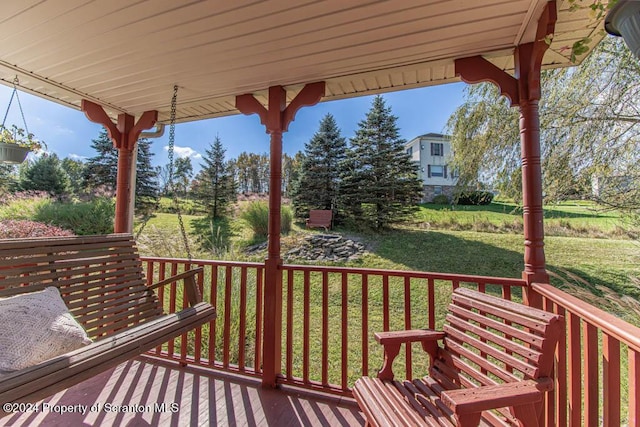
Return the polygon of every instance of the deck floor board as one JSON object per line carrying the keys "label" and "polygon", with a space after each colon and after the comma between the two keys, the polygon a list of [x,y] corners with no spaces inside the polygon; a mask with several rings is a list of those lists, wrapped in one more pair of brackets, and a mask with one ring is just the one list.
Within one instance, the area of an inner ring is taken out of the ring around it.
{"label": "deck floor board", "polygon": [[[364,419],[354,400],[319,396],[298,391],[290,387],[280,390],[264,390],[257,379],[218,373],[214,371],[189,367],[183,368],[178,365],[141,357],[125,363],[42,401],[39,413],[16,413],[0,419],[0,426],[45,426],[49,427],[86,426],[197,426],[355,426],[364,424]],[[78,412],[62,414],[55,412],[50,408],[54,405],[85,405],[89,408],[85,414]],[[146,411],[120,412],[114,408],[125,408],[135,409],[143,407]],[[154,406],[165,403],[164,411]],[[176,404],[177,411],[171,412],[171,404]],[[48,410],[42,409],[45,404],[50,405]],[[99,411],[90,409],[99,405]]]}

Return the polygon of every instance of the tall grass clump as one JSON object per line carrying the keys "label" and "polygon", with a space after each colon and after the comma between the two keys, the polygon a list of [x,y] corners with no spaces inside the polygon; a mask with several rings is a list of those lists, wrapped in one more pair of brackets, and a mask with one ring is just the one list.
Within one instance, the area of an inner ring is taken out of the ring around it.
{"label": "tall grass clump", "polygon": [[[241,214],[241,218],[247,223],[253,232],[255,237],[265,237],[268,233],[268,224],[269,210],[266,202],[259,201],[249,202]],[[281,233],[287,234],[291,231],[293,219],[293,214],[291,208],[287,206],[281,206]]]}
{"label": "tall grass clump", "polygon": [[37,213],[41,210],[54,203],[53,199],[45,192],[29,191],[19,192],[3,196],[3,200],[0,204],[0,220],[33,220]]}
{"label": "tall grass clump", "polygon": [[36,221],[57,226],[66,229],[71,230],[78,235],[85,235],[106,234],[113,233],[113,227],[115,212],[115,205],[113,199],[109,198],[97,198],[87,202],[62,203],[58,202],[42,206],[36,213],[33,218]]}

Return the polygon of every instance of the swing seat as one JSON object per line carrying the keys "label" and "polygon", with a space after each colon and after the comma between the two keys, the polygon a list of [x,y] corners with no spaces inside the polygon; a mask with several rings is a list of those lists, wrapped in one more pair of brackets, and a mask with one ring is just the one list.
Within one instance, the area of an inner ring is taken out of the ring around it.
{"label": "swing seat", "polygon": [[[195,278],[196,274],[202,274],[202,268],[192,269],[151,285],[151,280],[146,280],[133,238],[130,234],[111,234],[113,235],[53,238],[9,239],[0,241],[0,299],[22,295],[29,295],[53,287],[57,289],[69,312],[84,329],[92,343],[25,368],[3,374],[0,378],[0,403],[15,402],[25,403],[34,402],[67,388],[177,337],[214,319],[216,315],[215,307],[203,302]],[[164,314],[159,300],[153,290],[178,281],[183,283],[183,295],[190,305],[178,313]],[[0,341],[4,332],[0,328]]]}

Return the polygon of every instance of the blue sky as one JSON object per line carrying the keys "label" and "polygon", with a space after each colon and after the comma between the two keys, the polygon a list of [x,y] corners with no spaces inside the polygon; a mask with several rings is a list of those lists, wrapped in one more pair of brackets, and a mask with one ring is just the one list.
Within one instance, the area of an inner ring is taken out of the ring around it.
{"label": "blue sky", "polygon": [[[45,141],[49,152],[54,152],[61,158],[70,156],[82,159],[95,156],[95,152],[91,148],[91,140],[98,136],[101,126],[88,121],[82,112],[19,91],[20,98],[29,130],[39,139]],[[218,134],[225,148],[228,159],[237,157],[240,152],[269,153],[269,138],[256,115],[249,116],[237,115],[176,125],[176,155],[190,155],[195,169],[203,161],[199,157]],[[385,94],[384,98],[398,119],[401,136],[407,140],[424,133],[433,132],[442,133],[450,114],[462,103],[464,83],[453,83],[445,85],[401,91]],[[349,138],[353,136],[358,124],[365,116],[371,105],[372,96],[367,96],[343,100],[326,102],[310,107],[300,109],[283,140],[283,150],[290,155],[304,149],[304,144],[311,138],[325,114],[333,114],[344,137]],[[167,164],[168,131],[162,138],[152,140],[153,165]],[[6,123],[23,127],[18,106],[14,98]],[[0,106],[4,115],[11,94],[12,88],[0,85]]]}

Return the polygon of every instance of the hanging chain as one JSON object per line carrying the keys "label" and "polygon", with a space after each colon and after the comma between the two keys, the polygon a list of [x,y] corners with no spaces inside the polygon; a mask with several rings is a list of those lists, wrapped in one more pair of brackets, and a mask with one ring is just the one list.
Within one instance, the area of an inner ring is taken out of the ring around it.
{"label": "hanging chain", "polygon": [[24,125],[27,136],[29,133],[28,128],[21,103],[19,97],[18,90],[17,92],[17,87],[19,84],[19,80],[17,74],[13,81],[13,89],[8,105],[7,109],[4,116],[1,128],[5,128],[6,121],[14,96],[16,98]]}
{"label": "hanging chain", "polygon": [[173,175],[174,163],[175,130],[178,85],[174,85],[174,89],[171,104],[169,138],[168,148],[169,162],[169,187],[172,191],[174,204],[177,212],[180,229],[189,261],[193,260],[189,245],[186,231],[183,220]]}

